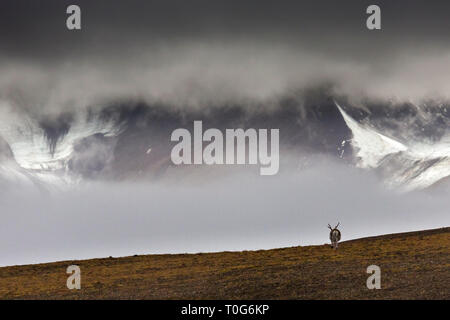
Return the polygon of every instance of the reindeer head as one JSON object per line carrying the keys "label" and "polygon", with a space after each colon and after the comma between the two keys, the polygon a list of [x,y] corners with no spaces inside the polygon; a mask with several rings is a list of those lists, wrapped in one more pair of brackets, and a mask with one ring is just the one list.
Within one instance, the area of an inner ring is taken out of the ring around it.
{"label": "reindeer head", "polygon": [[330,224],[328,224],[328,228],[331,230],[333,230],[337,229],[340,224],[340,222],[338,222],[338,223],[333,229]]}

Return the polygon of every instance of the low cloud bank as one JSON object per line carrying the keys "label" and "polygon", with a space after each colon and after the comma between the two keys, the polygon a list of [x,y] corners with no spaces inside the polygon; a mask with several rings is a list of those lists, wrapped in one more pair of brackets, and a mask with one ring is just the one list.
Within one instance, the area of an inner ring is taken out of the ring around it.
{"label": "low cloud bank", "polygon": [[448,226],[450,222],[447,210],[450,202],[446,193],[413,193],[400,195],[384,189],[373,174],[327,160],[319,160],[315,165],[270,177],[261,177],[242,173],[215,180],[208,178],[185,182],[164,181],[142,184],[125,183],[84,185],[75,190],[47,194],[25,189],[18,190],[11,189],[0,196],[2,208],[2,219],[0,237],[1,265],[27,264],[63,260],[156,253],[174,253],[264,249],[299,245],[322,244],[328,242],[327,224],[341,222],[343,240],[367,236]]}
{"label": "low cloud bank", "polygon": [[91,56],[60,61],[51,66],[38,65],[25,61],[5,61],[0,67],[0,103],[3,109],[9,107],[17,112],[24,111],[45,119],[49,115],[83,110],[90,108],[102,107],[111,102],[123,99],[141,100],[151,104],[161,103],[179,110],[201,110],[220,105],[245,105],[257,111],[262,108],[279,107],[276,102],[281,96],[317,87],[330,86],[329,94],[347,97],[357,104],[366,99],[373,100],[421,103],[426,100],[449,101],[450,50],[429,49],[426,54],[413,52],[408,48],[392,52],[388,61],[361,57],[357,59],[331,53],[318,53],[305,49],[283,44],[275,48],[260,43],[244,44],[234,41],[229,43],[215,44],[198,43],[188,44],[170,44],[163,48],[147,47],[131,52],[129,58],[109,56]]}

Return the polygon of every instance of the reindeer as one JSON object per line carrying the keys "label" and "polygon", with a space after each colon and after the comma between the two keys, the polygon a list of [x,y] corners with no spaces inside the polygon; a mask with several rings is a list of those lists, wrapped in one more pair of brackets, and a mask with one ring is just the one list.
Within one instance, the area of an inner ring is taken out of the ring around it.
{"label": "reindeer", "polygon": [[338,223],[333,229],[330,224],[328,224],[328,228],[331,230],[330,233],[329,237],[331,241],[331,244],[332,248],[337,249],[338,247],[338,242],[340,241],[341,237],[341,232],[337,229],[340,223],[338,221]]}

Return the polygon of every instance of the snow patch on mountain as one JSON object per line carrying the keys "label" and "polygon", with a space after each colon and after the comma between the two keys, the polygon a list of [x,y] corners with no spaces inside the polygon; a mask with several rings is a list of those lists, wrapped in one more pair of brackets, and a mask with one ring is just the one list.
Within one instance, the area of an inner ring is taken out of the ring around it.
{"label": "snow patch on mountain", "polygon": [[356,156],[356,163],[358,167],[365,168],[375,168],[379,170],[385,179],[387,185],[394,187],[398,187],[404,191],[410,191],[426,188],[445,178],[450,176],[450,136],[446,135],[436,142],[432,143],[427,143],[414,141],[400,142],[379,132],[370,126],[361,124],[354,119],[348,114],[344,110],[337,102],[336,105],[342,115],[345,122],[352,133],[351,144]]}

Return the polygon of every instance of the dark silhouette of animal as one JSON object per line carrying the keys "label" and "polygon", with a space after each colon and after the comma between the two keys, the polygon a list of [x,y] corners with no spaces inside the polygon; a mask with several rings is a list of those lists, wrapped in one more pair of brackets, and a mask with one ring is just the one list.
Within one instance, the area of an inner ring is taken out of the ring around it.
{"label": "dark silhouette of animal", "polygon": [[333,229],[330,224],[328,224],[328,228],[331,230],[329,236],[331,243],[332,248],[337,249],[338,247],[338,242],[339,242],[341,238],[341,234],[340,230],[337,229],[340,223],[338,221],[338,223]]}

